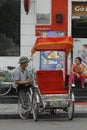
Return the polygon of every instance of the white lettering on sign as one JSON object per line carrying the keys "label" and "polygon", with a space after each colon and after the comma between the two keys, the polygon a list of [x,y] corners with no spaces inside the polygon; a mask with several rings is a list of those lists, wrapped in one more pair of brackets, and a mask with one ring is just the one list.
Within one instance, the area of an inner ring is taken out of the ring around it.
{"label": "white lettering on sign", "polygon": [[85,10],[86,12],[87,10],[87,5]]}
{"label": "white lettering on sign", "polygon": [[78,11],[84,12],[82,11],[87,11],[87,5],[86,7],[76,6],[75,9],[75,11],[77,11],[80,12]]}

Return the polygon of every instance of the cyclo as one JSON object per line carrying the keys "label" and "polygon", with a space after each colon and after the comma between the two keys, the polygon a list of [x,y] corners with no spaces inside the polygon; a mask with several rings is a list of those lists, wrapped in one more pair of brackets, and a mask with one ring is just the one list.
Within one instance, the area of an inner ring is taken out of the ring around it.
{"label": "cyclo", "polygon": [[[54,113],[56,111],[61,110],[67,112],[67,113],[69,120],[72,120],[74,116],[74,95],[71,86],[67,86],[65,85],[67,72],[68,69],[67,64],[68,60],[68,56],[71,51],[73,47],[72,41],[72,37],[70,36],[61,36],[57,37],[38,37],[31,51],[32,58],[33,64],[33,68],[35,64],[35,69],[36,77],[35,86],[37,86],[35,90],[34,90],[32,102],[32,111],[33,117],[36,122],[39,117],[39,114],[44,111],[48,110],[52,113]],[[37,69],[36,65],[36,61],[39,68]],[[35,62],[35,58],[37,59]],[[37,63],[39,62],[40,64]],[[38,90],[38,94],[37,92]],[[39,93],[39,97],[38,95]]]}

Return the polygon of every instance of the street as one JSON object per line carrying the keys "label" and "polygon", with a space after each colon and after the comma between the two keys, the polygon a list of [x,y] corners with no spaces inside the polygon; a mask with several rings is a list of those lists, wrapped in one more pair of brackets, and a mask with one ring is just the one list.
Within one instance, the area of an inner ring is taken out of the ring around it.
{"label": "street", "polygon": [[58,113],[54,115],[51,115],[47,113],[40,114],[37,122],[34,121],[32,115],[30,119],[26,119],[26,120],[21,119],[19,115],[18,116],[17,104],[13,105],[2,104],[1,106],[0,104],[0,130],[86,130],[87,128],[87,105],[79,105],[81,104],[75,105],[75,111],[73,120],[69,120],[67,114],[68,113],[62,113],[61,111]]}
{"label": "street", "polygon": [[42,118],[41,120],[41,118],[36,122],[32,119],[23,120],[19,118],[20,119],[0,119],[0,129],[3,130],[86,130],[87,128],[87,117],[85,118],[81,118],[81,117],[79,118],[75,118],[71,121],[70,121],[66,118],[58,118],[54,119],[52,118],[48,119]]}

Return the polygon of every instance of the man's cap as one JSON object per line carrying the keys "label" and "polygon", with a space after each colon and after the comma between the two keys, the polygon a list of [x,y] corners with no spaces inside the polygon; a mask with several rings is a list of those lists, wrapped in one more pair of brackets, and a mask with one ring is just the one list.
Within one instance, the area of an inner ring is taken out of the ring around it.
{"label": "man's cap", "polygon": [[19,64],[29,62],[29,60],[26,56],[22,56],[22,58],[21,56],[18,63],[21,63]]}

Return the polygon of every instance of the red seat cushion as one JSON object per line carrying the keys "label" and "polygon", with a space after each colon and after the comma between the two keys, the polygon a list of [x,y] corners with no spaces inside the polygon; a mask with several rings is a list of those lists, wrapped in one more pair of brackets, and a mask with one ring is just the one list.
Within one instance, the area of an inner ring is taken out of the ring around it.
{"label": "red seat cushion", "polygon": [[41,94],[64,94],[68,92],[68,90],[65,90],[64,85],[63,75],[63,71],[61,70],[40,70],[36,72],[36,77],[37,83],[39,87]]}

